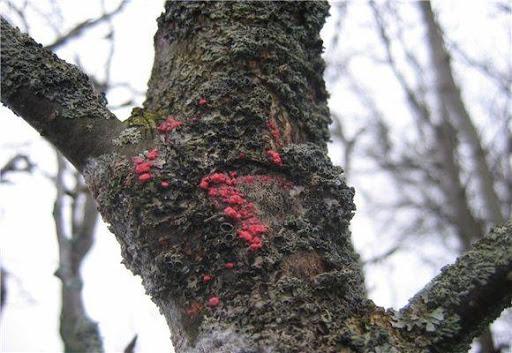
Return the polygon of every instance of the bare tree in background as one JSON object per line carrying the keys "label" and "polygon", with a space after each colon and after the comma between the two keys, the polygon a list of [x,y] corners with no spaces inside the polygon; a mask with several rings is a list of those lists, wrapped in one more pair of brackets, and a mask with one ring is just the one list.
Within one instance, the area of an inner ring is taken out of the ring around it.
{"label": "bare tree in background", "polygon": [[[455,43],[448,43],[429,1],[416,2],[415,9],[421,17],[425,41],[424,49],[428,56],[428,62],[422,61],[422,50],[413,50],[407,40],[409,32],[418,28],[404,23],[400,8],[409,5],[389,1],[378,4],[369,2],[373,14],[376,32],[380,40],[381,55],[364,54],[376,62],[386,65],[394,76],[409,108],[412,131],[402,131],[400,137],[390,133],[393,117],[387,116],[379,107],[378,98],[373,96],[369,87],[362,84],[347,69],[346,58],[339,63],[340,77],[348,81],[351,88],[367,110],[368,124],[366,128],[372,144],[360,150],[365,158],[370,157],[381,170],[388,174],[396,191],[397,199],[391,204],[373,204],[374,209],[387,214],[386,219],[401,229],[401,233],[410,238],[439,235],[448,238],[455,236],[460,245],[458,252],[467,251],[482,235],[486,230],[510,217],[512,181],[511,174],[510,104],[512,75],[510,63],[504,67],[492,62],[493,58],[484,61],[466,53]],[[495,130],[494,138],[488,141],[478,129],[455,76],[453,65],[454,55],[472,70],[478,70],[495,88],[498,96],[489,112],[487,130]],[[495,345],[491,332],[488,328],[479,339],[481,353],[495,353],[507,348]],[[388,256],[403,244],[403,236],[397,241],[398,245],[383,255]],[[405,212],[409,215],[405,223],[398,215]],[[353,152],[350,143],[344,153]],[[370,200],[372,204],[372,194],[368,193]]]}
{"label": "bare tree in background", "polygon": [[[54,203],[53,213],[59,253],[59,266],[55,273],[62,283],[61,296],[60,332],[65,352],[103,352],[103,341],[97,324],[88,315],[85,309],[82,297],[83,280],[80,272],[82,264],[93,244],[96,225],[99,217],[95,202],[87,188],[80,173],[56,151],[57,165],[57,172],[54,178],[56,190],[56,199]],[[48,14],[40,8],[38,3],[26,1],[4,1],[9,10],[8,14],[21,23],[24,32],[31,33],[31,21],[26,18],[30,11],[41,21],[47,22],[48,27],[52,28],[55,35],[52,41],[44,47],[55,52],[73,44],[95,27],[102,25],[107,29],[105,39],[110,43],[101,78],[90,77],[97,91],[104,95],[114,87],[123,86],[133,93],[133,98],[111,108],[131,105],[137,93],[129,84],[112,82],[110,73],[112,60],[115,49],[115,29],[111,21],[114,16],[121,14],[128,4],[130,0],[121,0],[113,10],[106,10],[104,0],[101,1],[102,13],[96,17],[84,20],[63,31],[65,26],[58,2],[49,2],[51,8]],[[34,167],[28,156],[18,154],[5,165],[0,172],[0,178],[4,181],[4,174],[15,171],[31,171]],[[132,351],[136,341],[135,337],[127,348]],[[75,56],[76,64],[81,67],[80,56]],[[2,280],[4,280],[4,272],[2,268]],[[6,289],[3,282],[1,288]]]}

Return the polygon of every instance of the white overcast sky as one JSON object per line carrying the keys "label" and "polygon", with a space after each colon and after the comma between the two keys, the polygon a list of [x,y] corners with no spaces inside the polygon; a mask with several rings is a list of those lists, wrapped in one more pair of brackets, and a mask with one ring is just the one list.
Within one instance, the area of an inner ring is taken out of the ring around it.
{"label": "white overcast sky", "polygon": [[[13,184],[0,184],[0,228],[1,264],[12,274],[8,279],[9,297],[0,321],[2,352],[58,352],[63,350],[58,331],[60,283],[53,275],[58,263],[57,246],[51,214],[55,192],[48,175],[55,174],[56,162],[52,149],[29,126],[2,106],[0,112],[0,166],[17,152],[26,152],[37,164],[39,169],[32,175],[18,175],[9,177]],[[137,352],[169,352],[170,343],[167,326],[154,305],[144,293],[140,281],[120,264],[121,258],[116,240],[101,222],[98,228],[95,244],[83,267],[85,304],[89,315],[99,323],[107,352],[120,352],[135,334],[139,335]],[[123,13],[113,20],[116,31],[116,51],[112,68],[113,81],[128,82],[140,90],[144,90],[150,73],[153,56],[152,40],[156,27],[156,19],[163,7],[163,1],[133,0]],[[426,265],[413,253],[399,253],[383,266],[370,267],[367,278],[371,296],[379,305],[399,307],[431,278],[444,262],[453,261],[453,256],[441,251],[439,244],[426,245],[422,243],[422,252],[431,254],[435,266]],[[482,51],[502,50],[506,44],[510,53],[510,32],[504,34],[502,25],[489,20],[487,1],[445,0],[440,8],[441,19],[451,37],[468,46],[476,46]],[[70,62],[79,53],[81,62],[92,74],[101,73],[106,51],[106,42],[101,39],[107,31],[101,26],[69,44],[57,54]],[[382,97],[382,109],[393,112],[397,117],[394,128],[407,128],[407,122],[400,118],[405,107],[392,78],[388,73],[379,71],[370,63],[361,61],[357,70],[363,82],[375,82],[375,89]],[[353,222],[354,243],[365,258],[382,253],[390,247],[380,239],[365,209],[362,197],[357,196],[356,201],[359,211]],[[345,37],[340,38],[341,46],[356,48],[374,34],[367,28],[371,18],[364,1],[353,1],[350,19],[345,25]],[[97,16],[99,10],[94,1],[60,0],[65,24],[69,27],[80,21]],[[331,109],[347,114],[357,113],[360,108],[344,95],[343,83],[329,85]],[[52,40],[52,33],[42,21],[34,19],[31,34],[43,44]],[[334,17],[330,16],[322,33],[327,47],[334,32]],[[333,162],[340,163],[340,147],[334,143],[329,147]],[[124,100],[126,92],[119,90],[109,97],[111,104]],[[472,81],[465,94],[477,94],[482,87]],[[127,118],[130,108],[116,112],[120,118]],[[1,14],[9,14],[4,2],[0,2]],[[107,7],[114,8],[118,1],[107,0]],[[411,21],[418,20],[417,14],[410,10]],[[43,4],[47,1],[31,0],[35,4]],[[335,55],[328,47],[327,55]]]}

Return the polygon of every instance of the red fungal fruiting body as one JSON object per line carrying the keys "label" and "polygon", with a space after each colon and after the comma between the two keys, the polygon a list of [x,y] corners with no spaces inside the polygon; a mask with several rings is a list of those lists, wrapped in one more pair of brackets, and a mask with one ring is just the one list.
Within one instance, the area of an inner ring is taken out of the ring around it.
{"label": "red fungal fruiting body", "polygon": [[143,162],[138,164],[137,164],[135,168],[135,173],[139,174],[148,173],[150,170],[152,166],[152,162]]}
{"label": "red fungal fruiting body", "polygon": [[237,195],[232,195],[234,196],[230,196],[227,202],[230,204],[234,204],[239,205],[243,204],[245,201],[241,196]]}
{"label": "red fungal fruiting body", "polygon": [[171,131],[183,125],[183,123],[184,122],[178,121],[171,116],[168,116],[164,122],[160,123],[157,129],[160,133],[166,133]]}
{"label": "red fungal fruiting body", "polygon": [[272,163],[278,166],[282,166],[283,163],[281,157],[279,153],[273,150],[267,150],[267,155],[270,159]]}
{"label": "red fungal fruiting body", "polygon": [[207,283],[213,279],[213,276],[206,274],[204,275],[203,276],[203,283]]}
{"label": "red fungal fruiting body", "polygon": [[[262,235],[268,231],[268,227],[259,220],[254,204],[248,201],[236,186],[241,184],[264,183],[270,183],[279,182],[278,177],[261,175],[255,176],[244,176],[238,177],[236,172],[222,173],[218,172],[209,175],[202,178],[199,187],[208,192],[208,196],[214,199],[215,206],[223,210],[224,215],[231,219],[231,222],[238,228],[237,233],[239,238],[245,241],[251,250],[255,251],[263,247]],[[226,268],[232,265],[226,263]]]}
{"label": "red fungal fruiting body", "polygon": [[216,296],[213,296],[209,298],[208,302],[208,306],[211,307],[215,307],[220,304],[220,298]]}
{"label": "red fungal fruiting body", "polygon": [[133,157],[132,158],[132,162],[137,165],[138,164],[145,162],[143,161],[145,160],[141,157],[137,156]]}
{"label": "red fungal fruiting body", "polygon": [[233,208],[231,207],[226,207],[224,210],[224,214],[228,217],[236,220],[241,218],[240,213]]}
{"label": "red fungal fruiting body", "polygon": [[203,97],[201,97],[198,102],[199,106],[203,106],[203,105],[207,104],[207,100]]}
{"label": "red fungal fruiting body", "polygon": [[149,173],[146,173],[139,175],[138,180],[143,183],[144,183],[152,179],[154,177]]}
{"label": "red fungal fruiting body", "polygon": [[162,188],[169,188],[170,184],[168,181],[164,180],[163,182],[162,180],[160,184]]}
{"label": "red fungal fruiting body", "polygon": [[229,185],[231,182],[231,178],[225,174],[221,173],[215,173],[211,175],[210,175],[209,179],[211,182],[218,183],[224,183]]}
{"label": "red fungal fruiting body", "polygon": [[233,194],[234,191],[230,188],[221,187],[221,188],[216,189],[218,190],[217,195],[218,196],[222,197],[226,199]]}
{"label": "red fungal fruiting body", "polygon": [[235,263],[233,262],[227,262],[229,263],[225,263],[224,267],[227,269],[233,269],[235,267]]}
{"label": "red fungal fruiting body", "polygon": [[252,236],[249,232],[245,231],[241,230],[243,231],[239,231],[238,234],[240,238],[246,240],[248,242],[250,242],[252,240]]}
{"label": "red fungal fruiting body", "polygon": [[255,235],[264,233],[268,230],[266,226],[262,224],[254,224],[249,226],[248,225],[247,231],[252,234]]}
{"label": "red fungal fruiting body", "polygon": [[207,190],[209,186],[209,179],[208,177],[204,177],[203,179],[202,177],[201,183],[200,181],[199,187],[204,190]]}
{"label": "red fungal fruiting body", "polygon": [[155,148],[148,151],[147,156],[147,157],[149,160],[153,160],[157,158],[158,158],[159,154],[159,151]]}

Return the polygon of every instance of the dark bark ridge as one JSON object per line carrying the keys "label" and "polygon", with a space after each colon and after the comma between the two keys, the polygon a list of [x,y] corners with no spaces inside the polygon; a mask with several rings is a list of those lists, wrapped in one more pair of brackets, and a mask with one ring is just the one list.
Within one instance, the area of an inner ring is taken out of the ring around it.
{"label": "dark bark ridge", "polygon": [[21,33],[2,18],[1,23],[2,38],[1,43],[2,58],[1,63],[1,101],[14,112],[21,116],[41,134],[61,150],[66,157],[79,169],[85,165],[87,158],[98,156],[112,149],[111,138],[119,132],[122,125],[106,107],[106,99],[94,90],[87,76],[74,66],[62,61],[54,54],[37,43],[27,35]]}

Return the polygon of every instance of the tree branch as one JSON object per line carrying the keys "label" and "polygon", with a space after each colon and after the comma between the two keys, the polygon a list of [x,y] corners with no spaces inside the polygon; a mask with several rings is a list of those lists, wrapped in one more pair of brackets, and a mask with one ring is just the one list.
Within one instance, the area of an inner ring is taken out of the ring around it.
{"label": "tree branch", "polygon": [[52,43],[46,46],[47,49],[54,51],[66,44],[70,41],[78,37],[85,31],[110,19],[123,10],[126,5],[128,4],[129,0],[122,0],[117,7],[113,11],[109,12],[104,12],[100,17],[93,19],[88,19],[78,24],[66,33],[60,36]]}
{"label": "tree branch", "polygon": [[111,151],[113,146],[111,141],[121,130],[123,125],[106,107],[106,100],[94,90],[87,76],[75,67],[61,60],[32,39],[11,26],[3,17],[1,23],[2,36],[1,49],[2,54],[1,71],[2,78],[1,85],[2,94],[1,102],[24,119],[42,135],[59,149],[78,169],[82,169],[87,159]]}
{"label": "tree branch", "polygon": [[429,348],[431,352],[467,352],[472,339],[482,333],[486,326],[499,316],[504,309],[511,306],[512,292],[512,224],[510,221],[507,225],[496,227],[470,250],[464,254],[452,265],[447,267],[419,293],[411,299],[408,305],[400,311],[395,325],[404,329],[406,335],[411,335],[417,343]]}

